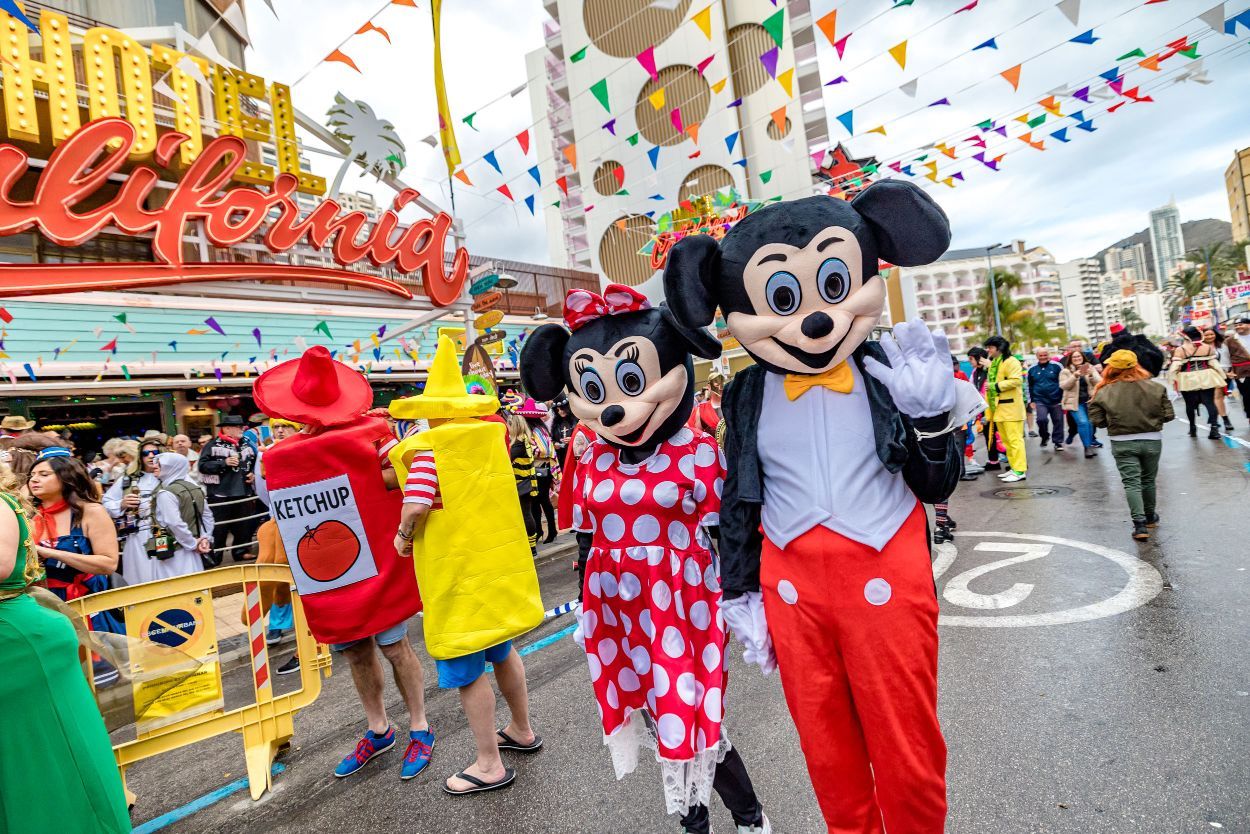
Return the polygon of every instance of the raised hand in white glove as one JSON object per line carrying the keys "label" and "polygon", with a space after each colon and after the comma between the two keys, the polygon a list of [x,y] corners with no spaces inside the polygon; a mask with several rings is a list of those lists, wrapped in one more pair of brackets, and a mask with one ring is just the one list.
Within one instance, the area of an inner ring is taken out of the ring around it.
{"label": "raised hand in white glove", "polygon": [[756,591],[746,593],[732,599],[721,599],[720,608],[726,622],[732,632],[745,647],[743,657],[746,662],[758,665],[765,676],[770,674],[778,666],[768,630],[761,592]]}
{"label": "raised hand in white glove", "polygon": [[918,318],[898,324],[893,330],[893,336],[886,334],[881,338],[881,346],[891,364],[887,366],[872,357],[864,357],[864,369],[888,389],[895,404],[902,413],[912,418],[931,417],[948,413],[956,404],[956,391],[948,342],[944,333],[940,331],[930,333],[924,322]]}

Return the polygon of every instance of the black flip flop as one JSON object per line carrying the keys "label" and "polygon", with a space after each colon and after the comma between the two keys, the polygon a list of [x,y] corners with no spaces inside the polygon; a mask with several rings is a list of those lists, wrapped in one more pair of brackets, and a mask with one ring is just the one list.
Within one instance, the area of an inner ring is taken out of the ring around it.
{"label": "black flip flop", "polygon": [[538,752],[543,746],[543,741],[542,737],[536,734],[533,742],[529,745],[523,745],[510,737],[502,730],[497,730],[497,734],[501,739],[498,745],[498,749],[513,751],[530,754]]}
{"label": "black flip flop", "polygon": [[489,791],[509,786],[515,779],[515,771],[510,768],[505,768],[505,775],[500,781],[488,783],[464,772],[456,773],[455,777],[471,783],[473,787],[463,790],[454,790],[448,787],[445,780],[443,784],[443,792],[452,795],[465,795]]}

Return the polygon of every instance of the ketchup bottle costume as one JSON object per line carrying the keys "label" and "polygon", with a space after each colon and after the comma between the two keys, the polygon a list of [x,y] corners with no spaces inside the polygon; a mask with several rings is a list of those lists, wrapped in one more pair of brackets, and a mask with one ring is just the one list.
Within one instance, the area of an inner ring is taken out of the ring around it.
{"label": "ketchup bottle costume", "polygon": [[573,334],[554,324],[541,327],[527,339],[521,362],[522,384],[536,398],[551,399],[567,384],[572,411],[599,435],[579,458],[571,487],[571,521],[586,569],[577,641],[584,647],[604,734],[618,778],[636,769],[641,752],[650,751],[660,762],[667,811],[682,814],[683,830],[695,834],[709,832],[707,802],[714,787],[742,832],[770,832],[743,762],[722,729],[726,686],[724,621],[719,610],[720,580],[710,547],[709,533],[718,523],[725,464],[713,437],[684,427],[694,399],[690,350],[711,358],[720,348],[707,332],[682,332],[666,309],[652,309],[644,296],[626,287],[610,284],[602,297],[585,290],[569,291],[564,316]]}
{"label": "ketchup bottle costume", "polygon": [[722,402],[727,470],[720,517],[724,618],[747,647],[745,657],[769,671],[775,661],[828,830],[842,834],[939,834],[944,830],[946,748],[936,715],[937,605],[923,502],[945,501],[961,475],[956,429],[983,405],[971,386],[957,387],[944,334],[930,334],[921,321],[900,324],[880,343],[865,341],[880,316],[886,293],[877,257],[902,266],[929,263],[945,251],[950,235],[946,217],[926,193],[908,183],[888,180],[869,185],[852,203],[821,196],[769,206],[746,217],[719,242],[707,236],[686,236],[670,252],[665,275],[667,301],[685,327],[707,327],[719,305],[730,331],[758,363],[736,374]]}

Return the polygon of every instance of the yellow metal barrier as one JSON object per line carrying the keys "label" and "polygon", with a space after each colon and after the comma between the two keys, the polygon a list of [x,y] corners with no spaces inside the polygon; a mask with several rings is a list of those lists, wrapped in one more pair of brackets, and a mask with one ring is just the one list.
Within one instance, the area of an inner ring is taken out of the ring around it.
{"label": "yellow metal barrier", "polygon": [[[272,764],[279,750],[292,739],[294,713],[312,704],[321,692],[321,671],[329,678],[332,661],[328,646],[317,642],[308,628],[298,593],[292,592],[295,637],[300,665],[301,690],[274,698],[260,602],[260,583],[271,582],[292,585],[290,567],[279,564],[240,564],[159,581],[114,589],[73,600],[67,605],[83,618],[111,608],[125,610],[128,633],[141,627],[146,640],[153,634],[158,642],[167,637],[188,645],[194,638],[213,658],[176,684],[154,695],[136,675],[135,690],[136,712],[145,705],[145,720],[136,722],[137,739],[115,745],[114,751],[124,784],[128,765],[229,732],[242,733],[251,798],[257,800],[272,786]],[[221,708],[221,668],[216,656],[215,619],[212,612],[211,589],[241,584],[244,595],[244,617],[256,702],[228,712]],[[167,613],[185,614],[206,596],[208,613],[198,630],[192,611],[189,629],[181,628]],[[201,714],[179,718],[175,703],[192,703],[208,708]],[[161,698],[169,702],[170,714],[161,713]],[[142,670],[148,677],[154,674],[152,667]],[[132,669],[140,662],[131,656]],[[127,789],[128,799],[133,803],[134,795]],[[195,648],[188,646],[188,654],[194,654]],[[159,658],[153,665],[159,671]]]}

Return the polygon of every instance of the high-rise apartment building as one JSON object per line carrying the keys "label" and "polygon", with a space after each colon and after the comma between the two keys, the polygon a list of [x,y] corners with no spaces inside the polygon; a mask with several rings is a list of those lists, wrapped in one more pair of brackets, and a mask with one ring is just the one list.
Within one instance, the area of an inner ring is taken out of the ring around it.
{"label": "high-rise apartment building", "polygon": [[1095,259],[1078,259],[1057,265],[1060,287],[1068,330],[1074,336],[1082,336],[1089,340],[1096,341],[1109,336],[1107,316],[1103,295],[1103,282],[1105,278],[1099,261]]}
{"label": "high-rise apartment building", "polygon": [[1139,243],[1124,247],[1112,247],[1104,254],[1104,272],[1118,274],[1123,271],[1131,271],[1133,281],[1144,281],[1149,279],[1150,272],[1147,266],[1146,249],[1144,243]]}
{"label": "high-rise apartment building", "polygon": [[1235,243],[1250,241],[1250,147],[1235,152],[1233,161],[1226,170],[1225,178],[1230,210],[1232,238]]}
{"label": "high-rise apartment building", "polygon": [[1161,290],[1167,285],[1169,279],[1184,256],[1185,249],[1180,222],[1179,212],[1174,201],[1149,213],[1149,230],[1153,253],[1156,287]]}
{"label": "high-rise apartment building", "polygon": [[832,188],[819,171],[831,154],[816,157],[829,143],[809,0],[727,0],[709,5],[688,0],[543,0],[552,20],[545,24],[546,46],[526,56],[529,75],[547,82],[529,84],[540,173],[544,184],[565,176],[569,193],[544,210],[552,263],[592,268],[607,281],[632,285],[657,298],[662,292],[655,240],[659,219],[667,214],[676,223],[705,214],[709,196],[734,192],[743,200],[795,199]]}

